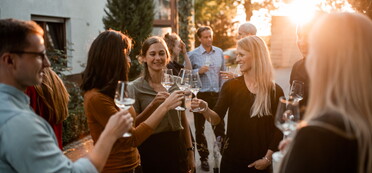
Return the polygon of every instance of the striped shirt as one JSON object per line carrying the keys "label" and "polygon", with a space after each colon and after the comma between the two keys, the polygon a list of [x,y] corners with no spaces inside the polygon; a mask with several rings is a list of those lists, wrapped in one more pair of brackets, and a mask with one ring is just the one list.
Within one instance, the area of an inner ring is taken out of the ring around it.
{"label": "striped shirt", "polygon": [[199,92],[219,92],[223,81],[220,75],[220,71],[224,71],[225,70],[225,66],[223,52],[220,48],[213,46],[212,45],[212,50],[208,53],[201,44],[200,46],[196,48],[192,51],[188,52],[188,55],[190,59],[192,66],[193,71],[198,72],[201,67],[207,65],[209,65],[209,70],[203,74],[199,75],[202,83],[202,87]]}

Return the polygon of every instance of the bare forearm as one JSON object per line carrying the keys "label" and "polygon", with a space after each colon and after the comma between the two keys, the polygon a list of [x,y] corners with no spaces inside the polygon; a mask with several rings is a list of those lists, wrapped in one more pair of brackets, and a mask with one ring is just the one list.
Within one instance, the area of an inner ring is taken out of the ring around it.
{"label": "bare forearm", "polygon": [[206,120],[210,122],[213,125],[217,125],[219,124],[221,119],[220,118],[218,114],[208,107],[207,107],[205,111],[203,112],[202,113]]}
{"label": "bare forearm", "polygon": [[273,151],[269,149],[268,148],[266,155],[263,157],[267,157],[266,158],[270,160],[268,161],[272,161],[272,157]]}
{"label": "bare forearm", "polygon": [[183,112],[185,111],[181,112],[181,117],[182,125],[184,128],[184,136],[187,149],[188,148],[193,147],[193,145],[191,140],[190,127],[187,119],[186,116],[185,112]]}
{"label": "bare forearm", "polygon": [[92,151],[88,154],[88,158],[96,168],[99,171],[97,172],[101,172],[104,166],[105,165],[111,150],[114,143],[117,139],[115,138],[111,135],[107,135],[104,131],[100,136]]}
{"label": "bare forearm", "polygon": [[192,69],[192,65],[190,60],[186,52],[184,55],[185,67],[186,69],[191,70]]}

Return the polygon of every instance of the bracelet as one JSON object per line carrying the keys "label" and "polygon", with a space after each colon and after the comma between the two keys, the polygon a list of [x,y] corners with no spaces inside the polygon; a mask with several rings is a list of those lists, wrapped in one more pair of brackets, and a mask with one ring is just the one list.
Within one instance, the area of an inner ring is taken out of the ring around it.
{"label": "bracelet", "polygon": [[261,158],[267,161],[268,161],[269,165],[270,164],[273,162],[267,158],[269,157],[263,156],[265,157]]}
{"label": "bracelet", "polygon": [[188,147],[190,148],[186,148],[186,151],[194,151],[194,147]]}
{"label": "bracelet", "polygon": [[206,103],[206,106],[203,111],[200,111],[200,113],[204,113],[205,112],[209,109],[208,104],[208,102],[204,102]]}

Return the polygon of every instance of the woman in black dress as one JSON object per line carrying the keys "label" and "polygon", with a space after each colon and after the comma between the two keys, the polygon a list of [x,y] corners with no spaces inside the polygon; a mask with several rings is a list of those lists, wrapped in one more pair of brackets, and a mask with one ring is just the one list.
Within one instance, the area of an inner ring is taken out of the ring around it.
{"label": "woman in black dress", "polygon": [[213,110],[209,109],[206,102],[195,98],[192,102],[192,108],[200,107],[204,108],[203,115],[213,125],[217,125],[224,117],[228,110],[227,137],[222,152],[221,169],[221,173],[243,173],[270,172],[270,168],[273,152],[275,152],[279,143],[283,136],[279,129],[274,126],[274,117],[279,97],[284,95],[280,86],[276,84],[273,79],[273,69],[268,50],[264,41],[260,38],[256,36],[249,36],[240,40],[237,47],[237,63],[240,64],[240,68],[243,75],[237,78],[228,80],[222,87],[219,98],[216,105]]}

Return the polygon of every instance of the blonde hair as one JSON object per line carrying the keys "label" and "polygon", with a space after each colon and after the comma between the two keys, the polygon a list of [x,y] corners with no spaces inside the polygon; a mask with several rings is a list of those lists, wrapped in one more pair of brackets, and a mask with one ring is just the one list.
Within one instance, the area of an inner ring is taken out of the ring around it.
{"label": "blonde hair", "polygon": [[44,73],[43,80],[41,84],[40,85],[36,85],[35,88],[38,94],[42,99],[48,109],[48,113],[49,113],[46,118],[49,122],[55,124],[59,124],[61,123],[67,118],[68,114],[68,107],[69,95],[62,81],[54,71],[50,68],[45,68]]}
{"label": "blonde hair", "polygon": [[310,93],[309,102],[305,119],[307,121],[314,119],[328,112],[334,112],[340,114],[346,127],[346,133],[355,136],[358,142],[358,172],[372,172],[372,91],[370,87],[372,86],[372,50],[370,47],[372,44],[372,21],[367,17],[361,14],[353,13],[334,13],[323,16],[315,25],[310,34],[309,40],[310,48],[309,57],[306,63],[310,79]]}
{"label": "blonde hair", "polygon": [[273,68],[270,57],[268,49],[265,42],[259,37],[254,35],[252,35],[242,39],[237,42],[238,46],[244,50],[249,52],[252,56],[253,60],[252,61],[252,71],[254,75],[254,80],[257,86],[257,93],[253,105],[251,109],[251,117],[257,116],[261,117],[264,115],[271,115],[271,101],[270,96],[273,89],[275,89],[273,73]]}

